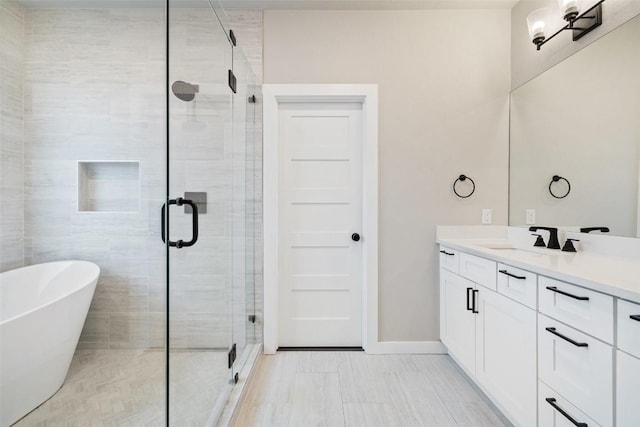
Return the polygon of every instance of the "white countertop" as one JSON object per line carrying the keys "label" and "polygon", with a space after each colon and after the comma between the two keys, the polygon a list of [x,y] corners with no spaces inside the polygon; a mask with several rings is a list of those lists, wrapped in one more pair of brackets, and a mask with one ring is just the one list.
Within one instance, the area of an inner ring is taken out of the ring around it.
{"label": "white countertop", "polygon": [[[436,242],[450,248],[500,262],[532,272],[564,281],[618,297],[640,303],[640,259],[610,256],[599,253],[591,253],[582,251],[571,253],[543,248],[538,248],[515,244],[503,238],[447,238],[439,237]],[[517,248],[520,250],[500,249],[498,247],[509,248]]]}

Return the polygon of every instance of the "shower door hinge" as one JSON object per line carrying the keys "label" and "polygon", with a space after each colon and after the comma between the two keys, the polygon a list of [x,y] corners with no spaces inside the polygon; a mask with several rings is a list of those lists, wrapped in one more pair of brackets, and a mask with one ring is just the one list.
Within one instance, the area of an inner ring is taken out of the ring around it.
{"label": "shower door hinge", "polygon": [[252,96],[248,97],[248,102],[251,103],[256,103],[256,96],[254,95],[250,95]]}
{"label": "shower door hinge", "polygon": [[236,90],[237,84],[237,80],[232,70],[228,70],[228,84],[232,91],[234,93],[238,92]]}
{"label": "shower door hinge", "polygon": [[234,343],[229,351],[228,356],[228,368],[231,369],[236,359],[236,344]]}
{"label": "shower door hinge", "polygon": [[236,46],[237,44],[236,38],[234,33],[233,30],[229,30],[229,36],[231,43],[232,41],[233,46]]}
{"label": "shower door hinge", "polygon": [[248,321],[252,323],[255,323],[256,321],[256,315],[249,315],[248,317]]}

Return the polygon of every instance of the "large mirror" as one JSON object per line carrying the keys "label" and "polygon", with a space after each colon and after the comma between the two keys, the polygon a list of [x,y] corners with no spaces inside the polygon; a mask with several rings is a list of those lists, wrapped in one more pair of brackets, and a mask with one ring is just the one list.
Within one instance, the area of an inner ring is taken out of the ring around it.
{"label": "large mirror", "polygon": [[509,224],[516,226],[531,224],[581,227],[607,226],[613,236],[640,237],[639,198],[640,176],[640,15],[512,92],[511,97],[510,170]]}

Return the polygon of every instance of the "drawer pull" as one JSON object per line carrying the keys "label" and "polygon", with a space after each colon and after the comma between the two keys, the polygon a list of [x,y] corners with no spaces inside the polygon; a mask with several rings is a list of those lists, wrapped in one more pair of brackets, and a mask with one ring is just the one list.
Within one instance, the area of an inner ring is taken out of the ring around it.
{"label": "drawer pull", "polygon": [[548,286],[545,288],[553,292],[573,298],[578,300],[585,301],[589,300],[589,297],[579,296],[577,296],[561,290],[554,286]]}
{"label": "drawer pull", "polygon": [[511,277],[521,280],[526,280],[526,277],[524,276],[519,276],[512,273],[510,273],[506,270],[499,270],[499,272],[508,276]]}
{"label": "drawer pull", "polygon": [[469,293],[469,291],[472,291],[473,289],[472,287],[468,287],[466,288],[467,294],[466,293],[467,301],[466,309],[469,311],[473,311],[473,307],[474,306],[470,305],[471,301]]}
{"label": "drawer pull", "polygon": [[557,332],[555,327],[548,327],[544,329],[549,332],[578,347],[588,347],[588,343],[586,343],[578,342],[558,332]]}
{"label": "drawer pull", "polygon": [[639,321],[640,323],[640,315],[630,315],[630,317],[632,320]]}
{"label": "drawer pull", "polygon": [[472,292],[472,313],[477,314],[480,312],[478,310],[477,312],[476,301],[476,296],[478,295],[479,291],[474,289]]}
{"label": "drawer pull", "polygon": [[454,253],[450,253],[443,250],[440,250],[439,252],[448,256],[452,256],[456,255]]}
{"label": "drawer pull", "polygon": [[579,422],[577,421],[563,409],[556,403],[556,399],[554,398],[545,398],[545,399],[552,407],[566,418],[573,424],[578,427],[588,427],[588,423]]}

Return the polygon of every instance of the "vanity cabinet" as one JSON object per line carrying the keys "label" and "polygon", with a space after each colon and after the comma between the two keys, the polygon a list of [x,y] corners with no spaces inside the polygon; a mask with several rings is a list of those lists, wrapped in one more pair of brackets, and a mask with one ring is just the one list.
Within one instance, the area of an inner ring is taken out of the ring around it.
{"label": "vanity cabinet", "polygon": [[440,267],[441,337],[450,354],[516,426],[563,427],[579,426],[600,427],[640,427],[640,304],[628,301],[585,287],[537,274],[522,268],[521,262],[519,268],[458,250],[455,254],[457,262],[448,261]]}
{"label": "vanity cabinet", "polygon": [[457,274],[459,266],[459,251],[445,247],[442,247],[439,252],[440,254],[440,267],[450,271]]}
{"label": "vanity cabinet", "polygon": [[539,315],[538,340],[538,359],[539,379],[597,422],[600,426],[611,426],[613,418],[613,347],[595,338],[569,326],[543,315]]}
{"label": "vanity cabinet", "polygon": [[475,284],[445,269],[440,270],[440,297],[441,317],[440,324],[441,340],[464,368],[471,373],[475,373],[475,315],[471,307]]}
{"label": "vanity cabinet", "polygon": [[536,315],[535,311],[496,292],[480,289],[477,300],[476,329],[476,379],[495,400],[501,408],[522,426],[536,426]]}
{"label": "vanity cabinet", "polygon": [[612,296],[604,294],[547,277],[540,277],[539,296],[540,306],[538,311],[569,325],[610,344],[613,344],[614,330],[614,321],[613,310],[614,300]]}
{"label": "vanity cabinet", "polygon": [[[443,267],[440,272],[441,339],[457,362],[475,379],[500,408],[521,426],[536,426],[536,311],[496,291],[497,271],[495,262],[460,253],[459,275]],[[528,286],[535,286],[535,278]],[[518,282],[518,289],[523,285]]]}
{"label": "vanity cabinet", "polygon": [[640,359],[632,356],[622,351],[618,350],[616,353],[617,359],[617,397],[616,399],[617,427],[638,427],[640,424],[640,400],[638,387],[640,387]]}
{"label": "vanity cabinet", "polygon": [[538,382],[538,426],[543,427],[572,427],[579,426],[598,427],[598,424],[561,395],[554,391],[541,381]]}
{"label": "vanity cabinet", "polygon": [[640,423],[640,311],[640,305],[623,300],[618,300],[617,340],[618,348],[616,355],[617,368],[616,383],[616,410],[618,427],[638,427]]}

